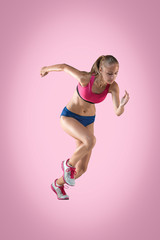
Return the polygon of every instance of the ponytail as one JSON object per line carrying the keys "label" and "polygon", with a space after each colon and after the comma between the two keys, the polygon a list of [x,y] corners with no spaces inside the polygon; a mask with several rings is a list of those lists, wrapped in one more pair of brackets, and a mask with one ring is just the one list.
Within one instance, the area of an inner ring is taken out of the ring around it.
{"label": "ponytail", "polygon": [[99,69],[101,61],[106,57],[103,55],[99,57],[93,65],[90,72],[92,74],[96,74],[94,75],[99,74]]}
{"label": "ponytail", "polygon": [[111,64],[115,63],[119,64],[119,63],[116,58],[111,55],[107,55],[105,56],[103,55],[99,57],[93,65],[90,72],[91,74],[95,74],[95,75],[99,74],[99,69],[103,64],[104,61],[109,64]]}

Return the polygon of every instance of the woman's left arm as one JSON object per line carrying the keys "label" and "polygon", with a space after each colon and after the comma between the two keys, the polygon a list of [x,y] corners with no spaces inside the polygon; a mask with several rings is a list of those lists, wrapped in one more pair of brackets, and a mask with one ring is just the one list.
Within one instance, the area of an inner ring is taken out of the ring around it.
{"label": "woman's left arm", "polygon": [[124,112],[124,105],[128,102],[129,98],[129,95],[125,89],[125,94],[122,98],[120,102],[119,97],[119,87],[117,83],[115,82],[114,81],[111,92],[112,96],[113,103],[116,115],[119,116]]}

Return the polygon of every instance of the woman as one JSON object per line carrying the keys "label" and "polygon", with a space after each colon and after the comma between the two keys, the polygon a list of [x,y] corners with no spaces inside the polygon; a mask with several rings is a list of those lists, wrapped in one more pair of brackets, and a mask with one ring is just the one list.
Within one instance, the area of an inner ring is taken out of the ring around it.
{"label": "woman", "polygon": [[106,97],[108,93],[111,93],[114,107],[116,115],[119,116],[124,112],[124,105],[128,102],[129,98],[129,94],[125,90],[125,94],[121,101],[119,99],[119,87],[115,80],[118,73],[119,67],[119,63],[116,58],[111,55],[101,55],[96,61],[93,65],[90,72],[80,71],[66,64],[59,64],[41,68],[41,75],[42,77],[46,75],[52,71],[64,71],[68,73],[74,77],[78,80],[78,84],[72,98],[64,108],[60,116],[60,123],[63,130],[75,139],[77,148],[73,154],[68,160],[62,161],[62,165],[63,175],[61,178],[55,180],[51,185],[52,190],[56,193],[59,200],[65,200],[69,198],[64,189],[64,185],[65,183],[71,186],[75,186],[75,180],[83,174],[87,169],[88,163],[91,156],[92,150],[95,145],[96,141],[94,134],[94,124],[96,112],[95,104],[103,101]]}

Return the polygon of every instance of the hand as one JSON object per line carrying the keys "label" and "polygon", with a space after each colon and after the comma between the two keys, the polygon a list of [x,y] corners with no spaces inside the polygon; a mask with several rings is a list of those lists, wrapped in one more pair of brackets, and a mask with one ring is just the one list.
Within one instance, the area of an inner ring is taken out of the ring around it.
{"label": "hand", "polygon": [[120,104],[120,106],[124,106],[129,100],[129,95],[125,89],[125,94],[122,98]]}
{"label": "hand", "polygon": [[41,77],[42,77],[48,74],[47,67],[45,66],[46,67],[42,67],[40,73]]}

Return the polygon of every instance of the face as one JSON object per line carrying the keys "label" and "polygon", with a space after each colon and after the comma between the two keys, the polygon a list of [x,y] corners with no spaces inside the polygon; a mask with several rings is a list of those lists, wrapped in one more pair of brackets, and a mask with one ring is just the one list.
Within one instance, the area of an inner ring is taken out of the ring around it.
{"label": "face", "polygon": [[117,76],[119,70],[119,66],[118,64],[114,64],[108,65],[110,64],[104,64],[100,69],[99,71],[104,81],[108,83],[108,84],[112,84],[115,80]]}

